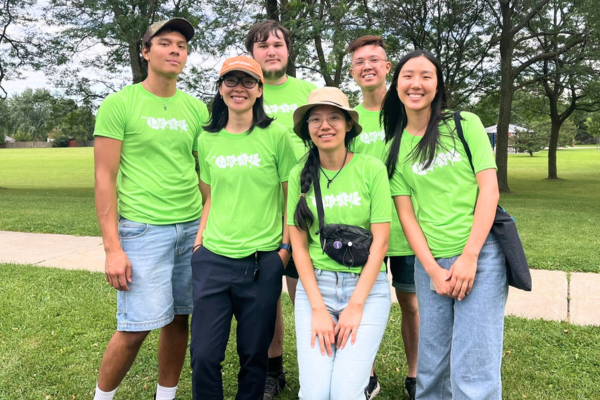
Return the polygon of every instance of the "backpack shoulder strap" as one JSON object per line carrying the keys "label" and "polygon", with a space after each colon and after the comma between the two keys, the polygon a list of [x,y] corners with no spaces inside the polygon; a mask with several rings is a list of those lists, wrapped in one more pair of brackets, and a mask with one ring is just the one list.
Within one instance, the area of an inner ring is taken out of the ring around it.
{"label": "backpack shoulder strap", "polygon": [[462,127],[460,112],[461,111],[458,111],[454,113],[454,119],[457,132],[459,138],[461,142],[469,160],[469,162],[474,173],[474,168],[472,160],[472,155],[470,151],[470,149],[465,139]]}

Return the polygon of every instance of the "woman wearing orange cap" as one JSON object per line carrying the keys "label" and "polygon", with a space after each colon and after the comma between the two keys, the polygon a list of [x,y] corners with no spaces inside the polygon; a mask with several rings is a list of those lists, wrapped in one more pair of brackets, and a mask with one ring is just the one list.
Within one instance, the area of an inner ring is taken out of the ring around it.
{"label": "woman wearing orange cap", "polygon": [[289,243],[287,229],[282,234],[280,196],[281,190],[287,197],[287,181],[289,172],[296,162],[289,136],[285,128],[266,115],[263,109],[263,75],[260,65],[250,57],[240,56],[225,60],[217,83],[218,91],[213,100],[211,120],[199,139],[200,185],[205,203],[192,257],[194,310],[192,320],[191,356],[194,399],[210,400],[223,398],[221,363],[224,359],[232,317],[237,319],[237,345],[241,369],[238,376],[238,399],[256,400],[263,396],[267,371],[268,349],[274,333],[277,301],[281,292],[282,276],[285,265],[289,259]]}

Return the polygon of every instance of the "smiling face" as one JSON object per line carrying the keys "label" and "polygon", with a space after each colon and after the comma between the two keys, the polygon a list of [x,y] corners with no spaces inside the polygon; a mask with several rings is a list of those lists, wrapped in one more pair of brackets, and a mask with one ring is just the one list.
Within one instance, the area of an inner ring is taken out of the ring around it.
{"label": "smiling face", "polygon": [[438,82],[435,65],[424,56],[420,56],[411,59],[406,62],[400,71],[397,83],[397,90],[400,101],[404,104],[407,112],[418,112],[429,111],[436,94]]}
{"label": "smiling face", "polygon": [[166,31],[157,33],[151,40],[151,48],[143,47],[142,52],[143,56],[148,63],[148,67],[149,73],[160,75],[171,79],[177,77],[182,71],[188,56],[188,49],[187,42],[183,34],[176,31]]}
{"label": "smiling face", "polygon": [[391,68],[391,63],[387,60],[387,56],[385,51],[382,47],[373,45],[359,47],[352,55],[352,66],[350,72],[357,84],[364,90],[372,90],[386,84],[386,77],[389,73]]}
{"label": "smiling face", "polygon": [[[262,87],[258,83],[252,88],[244,87],[241,81],[234,87],[229,87],[221,80],[219,87],[219,92],[228,108],[229,112],[240,113],[251,112],[253,106],[257,98],[261,96],[263,91]],[[226,74],[224,78],[231,76],[241,78],[253,78],[247,73],[240,71],[233,71]]]}
{"label": "smiling face", "polygon": [[260,42],[255,42],[253,45],[252,57],[261,65],[265,79],[270,80],[275,80],[281,78],[286,72],[288,61],[288,49],[282,32],[278,32],[278,38],[272,31],[266,41]]}
{"label": "smiling face", "polygon": [[311,109],[309,113],[308,124],[308,128],[311,140],[320,151],[330,152],[339,151],[345,149],[345,141],[346,133],[351,130],[353,121],[347,121],[343,111],[336,107],[327,105],[319,105]]}

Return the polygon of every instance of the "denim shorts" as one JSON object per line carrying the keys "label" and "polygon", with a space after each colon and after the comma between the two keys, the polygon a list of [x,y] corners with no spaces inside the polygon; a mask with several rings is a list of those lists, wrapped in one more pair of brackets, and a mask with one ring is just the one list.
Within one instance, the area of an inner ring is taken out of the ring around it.
{"label": "denim shorts", "polygon": [[415,255],[409,256],[395,256],[389,257],[389,265],[392,278],[392,283],[393,287],[401,292],[408,293],[416,293],[415,277],[414,273]]}
{"label": "denim shorts", "polygon": [[117,291],[117,330],[134,332],[147,331],[160,328],[172,322],[175,315],[190,315],[193,309],[191,257],[193,245],[199,224],[199,219],[190,222],[167,225],[153,225],[135,222],[120,217],[118,228],[121,245],[131,263],[131,281],[128,285],[129,291]]}

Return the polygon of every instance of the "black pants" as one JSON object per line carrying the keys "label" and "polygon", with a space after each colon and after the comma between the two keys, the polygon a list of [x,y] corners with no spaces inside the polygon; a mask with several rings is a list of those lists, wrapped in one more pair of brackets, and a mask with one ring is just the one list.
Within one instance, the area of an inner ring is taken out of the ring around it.
{"label": "black pants", "polygon": [[240,370],[238,376],[238,393],[235,400],[263,400],[267,370],[268,350],[274,334],[277,304],[282,288],[283,263],[277,252],[260,252],[241,259],[228,258],[214,253],[201,246],[192,256],[194,310],[191,325],[191,355],[193,396],[194,400],[223,400],[221,364],[225,357],[225,353],[230,331],[232,316],[237,319],[237,349],[240,361]]}

